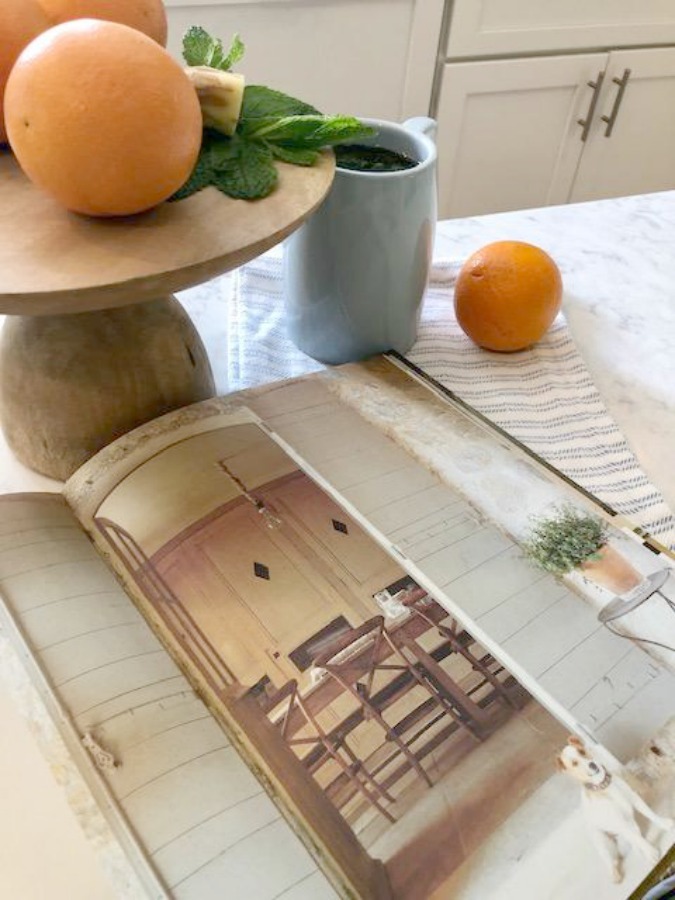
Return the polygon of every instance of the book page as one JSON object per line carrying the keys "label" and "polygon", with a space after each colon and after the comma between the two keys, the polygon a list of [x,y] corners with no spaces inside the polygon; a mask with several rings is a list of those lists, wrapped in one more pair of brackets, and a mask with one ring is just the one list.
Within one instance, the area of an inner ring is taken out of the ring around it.
{"label": "book page", "polygon": [[[592,500],[384,358],[197,404],[141,428],[106,449],[71,479],[65,493],[83,524],[134,600],[340,891],[366,897],[421,898],[450,895],[477,856],[528,803],[537,805],[553,774],[551,761],[570,732],[583,736],[607,764],[628,761],[675,712],[673,630],[672,559],[625,528],[608,523],[611,544],[631,563],[640,584],[659,588],[622,599],[577,575],[557,581],[526,558],[521,545],[533,517],[563,502],[604,516]],[[556,782],[555,796],[568,796],[569,786]]]}
{"label": "book page", "polygon": [[[295,890],[312,890],[317,897],[334,898],[335,894],[314,861],[179,668],[92,545],[63,498],[54,494],[13,494],[0,497],[0,627],[21,658],[49,714],[57,724],[69,754],[53,767],[83,828],[113,884],[116,897],[133,900],[181,897],[200,900],[235,872],[244,897],[288,897]],[[274,848],[265,870],[253,864],[265,847]],[[217,874],[205,863],[214,858]]]}
{"label": "book page", "polygon": [[[91,661],[93,644],[118,635],[126,639],[147,626],[93,548],[65,500],[59,494],[18,494],[0,495],[0,627],[4,669],[10,683],[20,694],[23,712],[99,862],[116,890],[116,896],[137,900],[147,896],[164,896],[154,872],[148,865],[124,819],[110,805],[107,789],[81,744],[82,736],[88,732],[88,707],[102,702],[118,690],[98,681]],[[123,659],[118,640],[117,657]]]}

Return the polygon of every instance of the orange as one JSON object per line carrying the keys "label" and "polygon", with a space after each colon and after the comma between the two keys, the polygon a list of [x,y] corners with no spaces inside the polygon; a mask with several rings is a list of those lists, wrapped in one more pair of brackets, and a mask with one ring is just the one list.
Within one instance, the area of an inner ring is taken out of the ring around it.
{"label": "orange", "polygon": [[525,349],[540,340],[552,323],[561,307],[562,295],[562,280],[558,267],[550,256],[537,246],[517,241],[500,241],[485,246],[468,258],[460,271],[455,288],[455,313],[459,325],[474,342],[485,349],[508,352]]}
{"label": "orange", "polygon": [[127,25],[143,32],[165,47],[167,40],[167,17],[162,0],[39,0],[51,24],[59,24],[73,19],[86,18],[102,19]]}
{"label": "orange", "polygon": [[1,0],[0,5],[0,144],[7,140],[4,126],[3,101],[6,82],[13,65],[23,48],[39,34],[49,27],[49,22],[37,0]]}
{"label": "orange", "polygon": [[169,197],[187,180],[197,159],[202,139],[202,115],[197,95],[180,65],[152,39],[128,26],[84,18],[53,27],[34,40],[20,55],[7,82],[5,108],[8,137],[19,163],[30,179],[70,210],[97,216],[128,215],[151,208]]}

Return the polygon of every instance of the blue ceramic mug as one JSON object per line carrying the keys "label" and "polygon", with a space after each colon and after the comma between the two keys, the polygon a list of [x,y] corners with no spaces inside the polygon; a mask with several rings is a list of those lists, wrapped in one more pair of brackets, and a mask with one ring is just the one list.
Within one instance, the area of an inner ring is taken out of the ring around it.
{"label": "blue ceramic mug", "polygon": [[333,188],[320,208],[286,243],[284,258],[284,290],[287,330],[295,346],[319,361],[332,364],[350,362],[391,349],[405,353],[415,341],[424,291],[428,280],[437,215],[435,121],[422,117],[410,119],[402,125],[373,119],[362,120],[375,129],[377,134],[358,143],[383,147],[412,158],[417,163],[413,168],[388,172],[357,171],[337,168]]}

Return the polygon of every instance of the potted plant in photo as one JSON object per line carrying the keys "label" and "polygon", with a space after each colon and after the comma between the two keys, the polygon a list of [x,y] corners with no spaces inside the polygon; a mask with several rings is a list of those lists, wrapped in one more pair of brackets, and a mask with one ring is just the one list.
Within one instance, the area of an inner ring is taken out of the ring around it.
{"label": "potted plant in photo", "polygon": [[559,577],[576,569],[585,577],[599,586],[617,595],[625,594],[642,582],[643,577],[608,541],[608,527],[602,520],[568,505],[555,508],[550,515],[534,519],[532,528],[528,536],[523,542],[523,547],[528,556],[541,568]]}

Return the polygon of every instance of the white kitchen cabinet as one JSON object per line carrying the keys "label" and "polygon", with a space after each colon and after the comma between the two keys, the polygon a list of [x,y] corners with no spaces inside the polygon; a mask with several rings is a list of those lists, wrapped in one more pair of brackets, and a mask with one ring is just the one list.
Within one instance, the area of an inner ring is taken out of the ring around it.
{"label": "white kitchen cabinet", "polygon": [[452,217],[563,203],[567,200],[584,145],[581,139],[582,128],[576,120],[585,116],[594,93],[588,84],[606,64],[606,53],[448,64],[444,68],[442,89],[438,105],[439,189],[439,208],[441,217]]}
{"label": "white kitchen cabinet", "polygon": [[245,59],[237,66],[250,83],[264,84],[304,99],[326,113],[342,113],[400,121],[409,116],[427,114],[429,106],[445,0],[166,0],[169,24],[169,50],[180,59],[182,34],[191,25],[200,25],[225,42],[238,32],[246,45]]}
{"label": "white kitchen cabinet", "polygon": [[[603,90],[596,114],[568,200],[572,202],[613,197],[619,195],[650,192],[675,188],[675,48],[610,52]],[[607,137],[608,123],[615,108],[616,116],[611,134]],[[622,79],[626,79],[623,95],[619,94]]]}
{"label": "white kitchen cabinet", "polygon": [[[559,0],[536,4],[533,0],[478,0],[472,3],[456,0],[447,46],[456,55],[446,61],[437,74],[435,113],[439,122],[439,212],[444,218],[603,198],[675,188],[675,46],[607,50],[607,39],[630,41],[630,24],[636,36],[653,35],[660,20],[663,39],[674,41],[675,4],[649,0],[642,7],[628,0],[617,2],[627,16],[620,24],[618,12],[601,0],[581,5],[575,0],[563,11]],[[586,42],[604,49],[586,53],[522,55],[462,62],[465,50],[488,46],[529,48],[527,24],[540,34],[544,53],[548,48],[584,40],[577,23],[585,21],[590,29]],[[509,34],[511,43],[485,43],[485,35]],[[605,21],[606,32],[597,29]]]}

